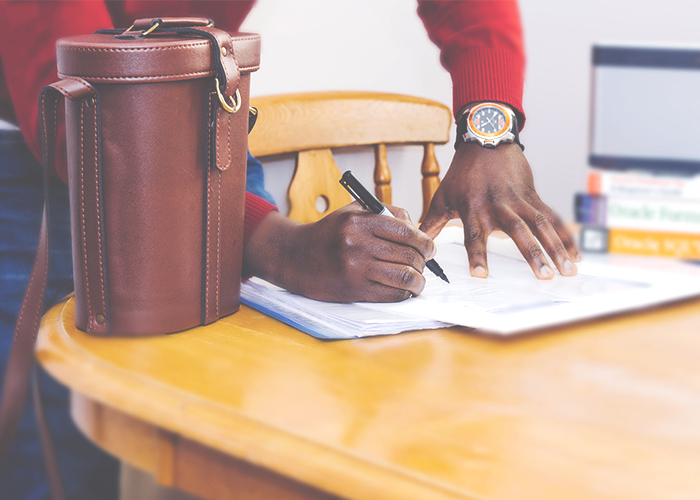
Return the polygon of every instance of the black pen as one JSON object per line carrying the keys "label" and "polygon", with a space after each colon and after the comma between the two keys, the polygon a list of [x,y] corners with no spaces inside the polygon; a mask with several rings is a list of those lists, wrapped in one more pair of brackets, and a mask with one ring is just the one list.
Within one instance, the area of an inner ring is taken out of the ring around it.
{"label": "black pen", "polygon": [[[394,217],[392,213],[373,195],[353,176],[349,169],[342,176],[340,183],[359,203],[363,208],[376,214]],[[443,270],[435,260],[431,259],[426,261],[426,267],[437,276],[449,284],[449,281]]]}

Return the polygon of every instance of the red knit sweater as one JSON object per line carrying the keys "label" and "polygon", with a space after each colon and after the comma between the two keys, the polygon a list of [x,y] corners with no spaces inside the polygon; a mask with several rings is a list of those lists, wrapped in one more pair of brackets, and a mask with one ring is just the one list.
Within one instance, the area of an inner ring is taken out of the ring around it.
{"label": "red knit sweater", "polygon": [[[57,79],[55,41],[61,37],[91,33],[96,30],[111,27],[129,27],[134,19],[153,17],[205,17],[213,19],[216,26],[231,32],[236,31],[252,7],[255,0],[240,0],[232,2],[184,0],[173,2],[138,0],[119,0],[106,2],[83,0],[54,2],[0,1],[0,19],[4,19],[0,37],[0,55],[2,62],[0,73],[0,118],[17,123],[34,155],[41,158],[36,98],[41,88]],[[522,105],[524,62],[521,27],[515,0],[471,0],[457,1],[419,0],[418,10],[430,37],[441,49],[441,61],[453,78],[453,107],[455,114],[469,102],[492,100],[508,103],[519,112],[523,124]],[[248,193],[246,200],[246,236],[248,236],[267,213],[275,207]],[[58,143],[63,150],[57,157],[56,173],[63,179],[67,179],[65,160],[65,131],[60,130]]]}

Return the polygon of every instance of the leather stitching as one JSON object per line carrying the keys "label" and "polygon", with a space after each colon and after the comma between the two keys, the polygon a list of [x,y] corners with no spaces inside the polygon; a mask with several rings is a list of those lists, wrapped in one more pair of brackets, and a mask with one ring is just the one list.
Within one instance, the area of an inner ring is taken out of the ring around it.
{"label": "leather stitching", "polygon": [[[231,128],[230,118],[227,112],[220,108],[217,111],[216,149],[217,151],[217,163],[216,165],[219,170],[225,170],[229,167],[231,160],[230,156]],[[223,134],[222,128],[225,123],[227,130],[227,147],[225,152],[226,156],[224,161],[221,160],[221,150],[220,143],[222,142],[220,139]]]}
{"label": "leather stitching", "polygon": [[[211,187],[210,177],[212,173],[212,169],[210,165],[211,161],[211,140],[208,140],[207,150],[208,152],[208,167],[206,171],[207,183],[207,210],[206,221],[205,262],[205,323],[209,318],[209,299],[210,301],[209,286],[210,256],[209,254],[210,220],[210,209]],[[208,116],[212,117],[212,95],[210,94],[208,103],[209,107],[209,112]],[[211,134],[209,134],[209,138],[211,139]]]}
{"label": "leather stitching", "polygon": [[[209,292],[210,272],[210,255],[211,247],[210,249],[211,227],[211,200],[212,192],[211,179],[209,179],[207,183],[207,216],[206,243],[207,247],[206,254],[206,277],[205,282],[206,298],[205,300],[206,308],[205,314],[208,321],[209,315],[211,297]],[[210,171],[208,175],[212,175]]]}
{"label": "leather stitching", "polygon": [[207,46],[211,44],[208,42],[199,42],[186,45],[169,46],[161,47],[144,47],[122,48],[100,48],[80,47],[76,47],[59,44],[56,47],[63,50],[67,50],[91,52],[132,52],[139,51],[143,52],[147,51],[170,50],[189,49],[193,47]]}
{"label": "leather stitching", "polygon": [[[227,140],[226,163],[227,164],[219,166],[221,170],[225,170],[230,167],[231,157],[231,116],[224,116],[223,109],[218,112],[223,118],[226,123],[227,131]],[[234,53],[230,36],[229,35],[228,40],[231,44],[227,48],[225,41],[221,45],[228,50],[236,68],[236,76],[235,89],[238,89],[240,84],[240,73],[238,70],[237,64]],[[226,68],[227,64],[223,61],[222,65],[225,75],[227,83],[227,91],[232,95],[236,92],[228,88],[229,75]],[[217,149],[218,147],[218,141],[217,139]]]}
{"label": "leather stitching", "polygon": [[102,314],[106,315],[106,301],[103,260],[102,224],[100,207],[101,205],[100,200],[99,169],[97,120],[97,103],[93,104],[94,114],[94,123],[95,131],[94,135],[95,151],[94,150],[95,158],[95,186],[97,217],[97,228],[98,250],[99,268]]}
{"label": "leather stitching", "polygon": [[[227,88],[226,90],[230,92],[230,90],[228,87],[228,79],[229,79],[227,70],[225,62],[222,62],[221,66],[222,66],[225,75],[225,79],[227,84]],[[225,47],[225,44],[222,44],[223,47]],[[233,93],[230,93],[230,94],[232,97]],[[230,97],[230,96],[224,96],[226,97]],[[218,38],[217,36],[217,40],[218,42]],[[217,57],[219,56],[218,54]]]}
{"label": "leather stitching", "polygon": [[[15,335],[13,336],[12,345],[18,340],[20,328],[24,314],[26,305],[29,301],[22,300],[22,304],[17,321],[18,326],[15,330]],[[32,273],[27,289],[32,289],[36,275]],[[48,133],[46,127],[46,121],[44,116],[43,124],[44,128],[44,140],[48,140]],[[45,93],[42,93],[41,100],[42,110],[45,109]],[[46,283],[48,265],[45,265],[43,281]],[[36,324],[40,316],[40,314],[36,316],[34,323],[34,329],[36,329]],[[48,150],[47,152],[47,162],[48,160]],[[56,100],[56,105],[58,104],[58,100]],[[47,225],[50,221],[46,221]],[[41,234],[40,236],[40,242],[41,240]],[[54,120],[56,120],[55,116]],[[48,251],[47,256],[48,258]]]}
{"label": "leather stitching", "polygon": [[[217,165],[209,166],[207,170],[208,174],[207,189],[208,194],[207,201],[207,239],[206,266],[206,281],[205,285],[206,293],[206,306],[205,317],[208,322],[211,318],[211,313],[210,300],[214,301],[213,307],[216,320],[220,316],[220,250],[221,246],[220,242],[221,236],[221,177],[222,173],[217,169],[220,154],[219,149],[219,142],[218,138],[220,130],[221,120],[217,118],[216,123],[216,129]],[[216,187],[217,205],[217,211],[216,226],[212,229],[212,207],[210,203],[211,197],[214,193],[214,187]],[[211,269],[212,250],[209,244],[212,236],[216,238],[216,256],[215,269]],[[210,96],[209,107],[209,111],[210,117],[212,112],[212,104],[213,96]],[[210,292],[210,283],[213,279],[214,293],[214,297]],[[217,115],[220,116],[224,113],[222,110],[218,108]],[[211,277],[211,271],[215,272]],[[228,120],[224,120],[229,124]]]}
{"label": "leather stitching", "polygon": [[[105,82],[114,80],[121,81],[145,81],[176,77],[201,76],[213,76],[217,73],[212,70],[208,71],[195,72],[175,74],[169,74],[150,76],[114,76],[100,77],[89,75],[73,75],[62,73],[58,73],[58,76],[62,78],[83,78],[88,80]],[[241,73],[250,72],[259,70],[260,66],[255,66],[238,68]],[[239,86],[240,84],[240,75],[239,77]]]}
{"label": "leather stitching", "polygon": [[230,37],[229,38],[230,43],[231,41],[230,53],[237,71],[236,80],[236,86],[235,84],[236,89],[240,89],[240,69],[238,66],[238,62],[235,56],[235,53],[233,49],[233,43]]}
{"label": "leather stitching", "polygon": [[66,95],[70,100],[75,100],[75,96],[63,87],[58,87],[62,93]]}
{"label": "leather stitching", "polygon": [[85,183],[84,162],[84,112],[85,102],[81,100],[80,107],[80,184],[81,206],[81,232],[83,252],[83,266],[85,285],[85,289],[86,303],[88,316],[87,329],[91,331],[92,317],[92,313],[89,289],[88,272],[88,255],[86,241],[85,204],[85,191],[84,187]]}
{"label": "leather stitching", "polygon": [[226,148],[227,156],[227,160],[226,167],[227,169],[230,165],[231,161],[231,116],[230,115],[224,117],[227,124],[227,150]]}
{"label": "leather stitching", "polygon": [[252,36],[248,37],[236,37],[236,41],[246,41],[255,40],[259,40],[262,38],[259,36]]}
{"label": "leather stitching", "polygon": [[217,168],[220,163],[220,148],[219,143],[220,121],[220,114],[221,110],[217,109],[216,120],[215,143],[216,141],[216,164]]}
{"label": "leather stitching", "polygon": [[122,80],[131,81],[129,80],[141,81],[171,77],[200,76],[211,76],[215,75],[215,71],[203,71],[197,72],[175,74],[171,74],[151,76],[113,76],[101,77],[86,75],[71,75],[59,73],[59,77],[63,77],[68,78],[72,77],[83,78],[90,80],[97,81]]}
{"label": "leather stitching", "polygon": [[[46,151],[55,158],[55,144],[56,146],[58,132],[57,127],[57,122],[59,101],[57,97],[54,97],[53,128],[53,138],[52,143],[54,146],[52,151],[48,151],[48,146]],[[43,283],[41,297],[45,295],[47,283],[47,277],[49,268],[50,248],[47,248],[44,266],[44,272],[42,282]],[[35,343],[38,333],[37,323],[40,321],[41,313],[36,315],[33,327],[34,334],[32,340]],[[48,226],[50,223],[47,216],[46,223],[48,232]],[[45,137],[48,137],[46,129],[45,131]],[[48,244],[48,240],[46,240],[44,244]],[[49,202],[46,200],[45,205]],[[48,162],[48,156],[47,158],[47,164]]]}
{"label": "leather stitching", "polygon": [[219,299],[220,289],[220,284],[221,278],[220,269],[221,265],[220,256],[221,224],[221,181],[223,173],[216,171],[217,179],[217,192],[218,190],[217,199],[218,204],[217,213],[217,225],[216,229],[217,239],[217,253],[216,270],[215,285],[216,289],[215,302],[215,307],[216,319],[220,318],[219,314],[220,297]]}
{"label": "leather stitching", "polygon": [[[71,100],[75,100],[77,97],[67,90],[64,86],[60,85],[61,81],[56,84],[52,85],[65,95]],[[96,95],[95,90],[84,82],[77,78],[71,77],[69,75],[68,79],[77,83],[81,84],[83,87],[88,89],[92,95]]]}

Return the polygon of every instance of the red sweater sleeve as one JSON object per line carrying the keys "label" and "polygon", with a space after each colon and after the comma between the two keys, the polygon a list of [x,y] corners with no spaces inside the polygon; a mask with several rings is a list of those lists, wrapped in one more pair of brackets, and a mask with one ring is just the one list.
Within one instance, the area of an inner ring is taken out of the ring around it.
{"label": "red sweater sleeve", "polygon": [[244,247],[249,242],[250,237],[264,217],[269,213],[278,209],[275,206],[251,193],[246,192],[245,209],[244,234]]}
{"label": "red sweater sleeve", "polygon": [[441,50],[441,62],[451,75],[453,83],[453,110],[456,117],[463,107],[472,102],[488,100],[507,103],[518,112],[520,125],[525,124],[522,102],[525,62],[521,23],[516,0],[477,0],[461,1],[439,0],[418,0],[418,11],[430,38]]}

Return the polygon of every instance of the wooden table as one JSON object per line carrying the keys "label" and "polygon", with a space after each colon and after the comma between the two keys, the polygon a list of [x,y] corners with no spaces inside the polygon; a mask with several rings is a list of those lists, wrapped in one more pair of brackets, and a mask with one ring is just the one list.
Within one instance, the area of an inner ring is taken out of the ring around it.
{"label": "wooden table", "polygon": [[430,499],[635,499],[700,499],[700,300],[510,339],[486,338],[459,328],[370,339],[322,342],[247,308],[212,325],[172,335],[137,339],[91,337],[75,329],[72,299],[53,308],[43,321],[36,355],[46,369],[73,390],[72,416],[82,430],[98,445],[131,464],[153,473],[159,481],[208,499],[271,499],[324,498],[425,500]]}

